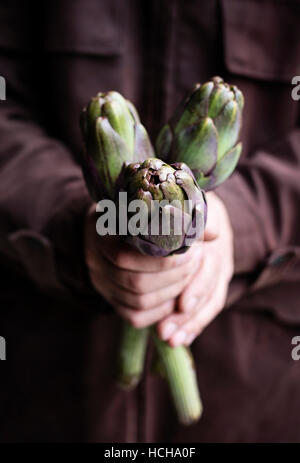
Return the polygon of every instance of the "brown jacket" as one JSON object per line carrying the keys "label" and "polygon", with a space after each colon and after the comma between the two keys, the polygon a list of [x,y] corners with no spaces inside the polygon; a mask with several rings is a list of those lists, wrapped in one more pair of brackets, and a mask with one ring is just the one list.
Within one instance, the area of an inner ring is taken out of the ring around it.
{"label": "brown jacket", "polygon": [[[0,73],[7,81],[7,101],[0,101],[0,224],[1,288],[0,335],[7,339],[7,361],[0,363],[0,441],[203,442],[300,441],[300,363],[291,359],[292,337],[300,334],[300,148],[299,103],[291,98],[291,78],[300,74],[300,2],[296,0],[153,0],[149,2],[134,0],[56,0],[45,2],[2,0],[0,8]],[[153,139],[182,96],[198,81],[202,82],[218,73],[244,91],[246,101],[243,131],[243,156],[236,173],[218,191],[228,207],[235,234],[235,271],[226,308],[193,344],[193,348],[205,411],[199,424],[186,428],[178,426],[165,383],[148,371],[136,390],[127,394],[118,390],[113,380],[120,328],[120,321],[109,306],[90,287],[83,259],[82,231],[84,213],[90,202],[78,164],[81,147],[78,117],[82,107],[96,91],[116,89],[134,101]]]}

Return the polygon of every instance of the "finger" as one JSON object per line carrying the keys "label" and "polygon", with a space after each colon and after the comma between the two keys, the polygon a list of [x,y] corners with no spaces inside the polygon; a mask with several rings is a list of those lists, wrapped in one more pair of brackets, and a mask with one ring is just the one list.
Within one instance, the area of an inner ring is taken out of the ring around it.
{"label": "finger", "polygon": [[193,277],[186,288],[183,291],[178,301],[178,311],[187,313],[193,311],[197,305],[203,305],[211,296],[215,290],[216,282],[218,279],[220,268],[219,264],[211,253],[205,253],[202,260],[199,264],[198,268],[196,269]]}
{"label": "finger", "polygon": [[130,309],[130,308],[120,304],[114,305],[115,309],[119,315],[123,318],[127,320],[136,328],[142,328],[154,324],[174,311],[175,301],[170,299],[160,306],[144,312],[140,312]]}
{"label": "finger", "polygon": [[207,225],[206,226],[204,232],[204,241],[212,241],[218,238],[218,233],[214,228],[214,227],[212,228]]}
{"label": "finger", "polygon": [[193,254],[192,258],[183,265],[163,272],[157,272],[154,277],[153,273],[136,272],[120,269],[109,263],[107,267],[109,278],[111,278],[115,281],[117,285],[136,294],[147,294],[164,288],[183,280],[190,275],[194,274],[198,267],[202,257],[202,249],[198,248]]}
{"label": "finger", "polygon": [[187,276],[179,281],[167,287],[148,293],[137,294],[127,290],[117,285],[116,282],[108,278],[102,267],[99,272],[94,271],[91,276],[92,282],[97,291],[104,295],[110,302],[127,306],[138,311],[146,311],[158,306],[169,300],[177,297],[182,291],[188,283],[190,281],[191,275],[187,273]]}
{"label": "finger", "polygon": [[219,235],[219,223],[218,216],[219,198],[212,192],[206,193],[207,205],[207,220],[205,229],[204,234],[204,241],[211,241],[216,239]]}
{"label": "finger", "polygon": [[176,298],[182,291],[188,283],[191,278],[189,274],[186,278],[167,287],[150,293],[142,294],[135,294],[131,292],[125,290],[121,288],[114,288],[111,296],[113,301],[119,304],[123,304],[129,307],[138,311],[147,311],[159,306],[168,300]]}
{"label": "finger", "polygon": [[105,247],[103,244],[99,250],[105,258],[119,268],[133,271],[156,272],[169,270],[183,265],[191,259],[193,254],[193,250],[189,250],[187,253],[166,257],[147,256],[142,254],[136,249],[126,243],[116,240],[116,237],[108,237],[114,239],[112,240],[106,239]]}
{"label": "finger", "polygon": [[[226,281],[220,280],[221,276],[215,280],[215,285],[214,290],[211,294],[209,298],[208,297],[203,304],[202,299],[197,299],[194,307],[192,311],[188,311],[171,314],[159,323],[157,328],[159,334],[162,339],[167,340],[172,336],[178,331],[182,331],[188,322],[192,321],[190,326],[194,326],[193,325],[194,316],[203,310],[208,306],[215,303],[215,301],[221,300],[221,305],[225,303],[226,296],[227,292],[227,286]],[[178,337],[182,337],[183,339],[183,334]],[[195,330],[197,325],[194,325]]]}
{"label": "finger", "polygon": [[166,341],[167,340],[177,331],[178,331],[179,327],[183,325],[192,317],[191,313],[173,313],[166,317],[157,324],[157,331],[158,335],[161,339]]}
{"label": "finger", "polygon": [[187,345],[191,343],[195,337],[199,335],[209,323],[211,323],[224,307],[226,296],[226,292],[225,287],[220,287],[214,297],[204,306],[200,307],[181,325],[179,329],[173,332],[169,339],[169,343],[171,347],[175,347],[179,345],[183,344]]}

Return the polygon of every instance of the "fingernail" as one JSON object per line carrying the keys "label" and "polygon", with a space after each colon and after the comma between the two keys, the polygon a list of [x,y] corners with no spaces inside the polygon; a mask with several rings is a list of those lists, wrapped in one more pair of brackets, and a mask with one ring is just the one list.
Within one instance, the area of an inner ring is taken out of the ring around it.
{"label": "fingernail", "polygon": [[197,303],[198,299],[195,297],[191,297],[185,302],[184,307],[185,311],[188,312],[192,311],[195,307]]}
{"label": "fingernail", "polygon": [[186,344],[189,345],[193,342],[196,336],[195,334],[192,334],[188,335],[186,340]]}
{"label": "fingernail", "polygon": [[186,333],[183,331],[178,331],[174,336],[172,342],[174,346],[174,347],[179,345],[183,344],[186,338]]}
{"label": "fingernail", "polygon": [[167,324],[162,328],[161,334],[161,338],[164,340],[168,339],[171,335],[177,328],[177,325],[175,323],[171,323],[171,322]]}

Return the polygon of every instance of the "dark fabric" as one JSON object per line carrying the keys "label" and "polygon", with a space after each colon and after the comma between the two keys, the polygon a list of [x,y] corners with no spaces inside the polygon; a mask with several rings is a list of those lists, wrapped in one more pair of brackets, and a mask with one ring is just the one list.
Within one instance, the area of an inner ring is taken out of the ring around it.
{"label": "dark fabric", "polygon": [[[267,0],[180,1],[158,0],[143,2],[136,0],[57,0],[40,3],[2,0],[0,7],[0,72],[7,80],[7,101],[0,102],[0,222],[1,288],[0,333],[7,340],[7,361],[0,364],[0,442],[20,441],[185,442],[283,442],[300,441],[300,363],[291,359],[291,339],[300,332],[300,148],[299,103],[291,98],[291,78],[300,74],[299,1]],[[198,81],[202,82],[217,74],[239,86],[244,93],[246,102],[243,130],[243,154],[237,172],[216,191],[226,203],[234,229],[236,270],[225,309],[194,343],[193,348],[204,406],[204,416],[198,424],[186,429],[178,425],[165,383],[147,371],[142,383],[131,393],[119,392],[114,383],[115,362],[120,332],[120,321],[101,297],[91,289],[83,256],[83,219],[90,202],[79,166],[81,143],[78,121],[80,109],[96,91],[118,90],[135,103],[153,139],[184,94]]]}

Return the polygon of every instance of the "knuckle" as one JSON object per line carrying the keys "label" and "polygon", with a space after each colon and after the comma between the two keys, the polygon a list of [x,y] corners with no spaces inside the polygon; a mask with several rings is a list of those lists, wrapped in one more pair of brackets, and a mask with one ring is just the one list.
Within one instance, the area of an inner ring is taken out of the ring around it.
{"label": "knuckle", "polygon": [[155,293],[151,294],[147,294],[139,295],[139,296],[141,300],[141,307],[144,309],[142,310],[147,310],[153,307],[154,307],[156,299]]}
{"label": "knuckle", "polygon": [[160,303],[161,303],[160,300],[161,298],[158,293],[154,292],[152,293],[147,295],[145,303],[146,309],[155,308],[159,307]]}
{"label": "knuckle", "polygon": [[114,271],[110,272],[110,275],[113,279],[114,283],[118,284],[123,290],[127,290],[130,289],[130,285],[129,285],[127,273],[122,270],[116,269]]}
{"label": "knuckle", "polygon": [[131,318],[130,322],[134,328],[138,328],[136,329],[142,328],[146,326],[144,321],[142,317],[141,318],[138,314],[134,314]]}
{"label": "knuckle", "polygon": [[139,311],[147,310],[148,306],[148,299],[145,294],[136,294],[133,299],[134,299],[134,305]]}
{"label": "knuckle", "polygon": [[115,266],[119,267],[120,268],[126,268],[127,264],[128,264],[128,260],[126,254],[122,252],[118,252],[115,256],[114,258],[114,262]]}
{"label": "knuckle", "polygon": [[143,295],[145,291],[145,282],[144,277],[140,274],[136,273],[138,274],[135,274],[131,275],[131,288],[139,295]]}
{"label": "knuckle", "polygon": [[132,290],[134,290],[134,289],[136,285],[136,275],[134,273],[130,272],[129,272],[125,274],[123,279],[126,287]]}
{"label": "knuckle", "polygon": [[173,259],[168,257],[166,258],[161,259],[160,266],[160,270],[165,271],[170,269],[174,267],[175,263]]}

